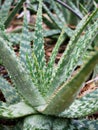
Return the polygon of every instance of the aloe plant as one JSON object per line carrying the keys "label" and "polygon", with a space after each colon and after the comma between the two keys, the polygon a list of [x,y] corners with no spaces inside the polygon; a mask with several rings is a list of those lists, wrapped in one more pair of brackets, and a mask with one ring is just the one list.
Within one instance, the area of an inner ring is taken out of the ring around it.
{"label": "aloe plant", "polygon": [[[96,14],[98,10],[97,8],[90,16],[86,16],[81,20],[76,29],[73,35],[70,39],[69,43],[66,49],[57,66],[58,67],[54,67],[56,55],[61,44],[64,39],[65,27],[62,31],[54,48],[50,58],[46,65],[44,46],[44,42],[42,24],[42,5],[43,1],[39,0],[39,7],[37,13],[37,17],[34,36],[33,39],[33,48],[31,47],[29,33],[27,15],[27,10],[24,4],[24,17],[22,33],[20,41],[20,48],[19,57],[17,57],[11,46],[12,44],[8,36],[5,32],[4,26],[2,26],[5,22],[0,26],[0,59],[2,60],[2,64],[4,65],[8,72],[13,83],[10,83],[0,76],[0,89],[2,92],[6,101],[7,102],[0,101],[0,118],[4,119],[12,120],[21,118],[21,121],[17,122],[16,126],[10,127],[4,126],[0,123],[0,128],[3,129],[18,130],[16,129],[25,130],[89,130],[98,129],[97,120],[89,120],[85,118],[85,117],[94,113],[98,111],[98,100],[97,102],[98,97],[97,90],[90,93],[79,99],[77,99],[77,96],[82,87],[82,85],[85,81],[98,62],[98,51],[97,49],[90,53],[87,61],[83,61],[83,58],[87,51],[87,50],[94,40],[98,33],[98,19],[86,29],[87,26]],[[81,59],[83,63],[77,73],[73,77],[72,75]],[[84,31],[84,35],[81,35],[83,31]]]}

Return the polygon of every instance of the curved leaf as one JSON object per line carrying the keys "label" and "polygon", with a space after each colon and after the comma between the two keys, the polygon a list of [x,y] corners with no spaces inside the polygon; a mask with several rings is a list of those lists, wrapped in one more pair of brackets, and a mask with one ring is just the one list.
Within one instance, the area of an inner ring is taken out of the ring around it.
{"label": "curved leaf", "polygon": [[0,89],[4,95],[5,99],[9,105],[10,104],[11,104],[19,102],[21,100],[20,97],[17,92],[13,86],[10,86],[12,85],[8,83],[4,78],[0,77]]}
{"label": "curved leaf", "polygon": [[7,103],[0,102],[0,117],[2,118],[6,118],[10,119],[22,117],[28,115],[37,113],[33,108],[23,102],[20,102],[16,104],[11,105],[5,104]]}
{"label": "curved leaf", "polygon": [[8,14],[11,4],[13,0],[5,0],[3,5],[1,6],[0,13],[0,22],[3,23],[4,23],[8,16]]}
{"label": "curved leaf", "polygon": [[53,119],[52,118],[52,117],[41,115],[32,115],[34,116],[30,116],[26,118],[25,117],[23,128],[23,130],[51,130],[52,126]]}
{"label": "curved leaf", "polygon": [[35,31],[34,42],[33,47],[33,51],[34,53],[37,58],[39,64],[39,68],[42,70],[46,69],[45,68],[45,57],[44,53],[45,55],[44,50],[44,41],[43,37],[42,22],[42,0],[39,0],[39,8],[37,12],[37,17]]}
{"label": "curved leaf", "polygon": [[[85,42],[85,43],[79,42],[79,43],[77,42],[79,38],[80,35],[84,29],[90,21],[95,14],[97,13],[98,9],[96,9],[94,13],[93,11],[93,14],[89,17],[88,18],[86,17],[81,21],[77,27],[77,28],[74,35],[72,36],[67,48],[66,49],[58,64],[58,66],[54,75],[54,72],[52,77],[50,86],[51,86],[48,94],[50,95],[55,89],[56,88],[62,85],[62,83],[66,81],[68,79],[72,72],[76,64],[77,58],[77,57],[79,58],[81,54],[80,52],[84,51],[85,49],[86,43],[87,42],[88,42],[89,45],[89,43],[89,37],[88,37],[85,39],[82,40],[85,40]],[[98,26],[98,23],[97,23],[93,26],[97,28],[94,28],[95,33],[96,34],[92,33],[92,36],[97,34],[96,33],[98,29],[97,30]],[[91,42],[92,40],[91,38],[93,37],[90,37]],[[80,44],[82,44],[82,49],[81,47],[80,49],[81,45]],[[78,50],[78,54],[77,56],[77,52]],[[88,39],[88,41],[87,41],[86,40],[87,39]],[[73,52],[74,53],[74,57],[73,54]],[[67,74],[66,72],[67,69]],[[77,45],[78,44],[80,45]],[[74,52],[75,51],[75,54]]]}
{"label": "curved leaf", "polygon": [[98,89],[96,89],[96,90],[79,99],[76,99],[69,108],[70,109],[66,110],[60,114],[61,117],[74,118],[78,118],[83,117],[96,113],[98,110]]}
{"label": "curved leaf", "polygon": [[50,98],[49,97],[48,103],[46,107],[42,112],[43,113],[52,115],[56,115],[62,112],[66,109],[68,109],[71,104],[72,104],[76,97],[78,93],[80,88],[81,88],[82,83],[86,80],[87,77],[98,62],[98,52],[97,52],[93,54],[91,58],[90,56],[90,58],[86,64],[84,64],[80,71],[71,79],[63,84],[60,88],[56,89],[55,91]]}
{"label": "curved leaf", "polygon": [[45,104],[45,101],[41,95],[38,90],[34,85],[31,78],[28,73],[27,73],[23,67],[21,62],[20,62],[16,56],[7,44],[6,40],[5,42],[1,37],[0,40],[0,57],[2,60],[4,65],[8,70],[9,74],[10,72],[11,78],[11,80],[12,78],[18,91],[27,102],[33,106],[37,106]]}
{"label": "curved leaf", "polygon": [[24,19],[23,23],[22,36],[20,40],[20,59],[24,64],[26,67],[27,70],[28,68],[28,66],[26,60],[26,56],[27,54],[29,58],[31,55],[31,48],[30,41],[29,32],[28,25],[27,14],[28,12],[25,6],[24,8]]}

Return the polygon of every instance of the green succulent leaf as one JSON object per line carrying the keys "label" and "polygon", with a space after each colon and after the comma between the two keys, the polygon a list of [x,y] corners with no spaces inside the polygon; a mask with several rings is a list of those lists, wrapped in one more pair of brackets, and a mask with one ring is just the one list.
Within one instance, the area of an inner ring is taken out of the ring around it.
{"label": "green succulent leaf", "polygon": [[[22,35],[21,33],[9,33],[11,34],[7,34],[7,35],[9,39],[13,46],[14,45],[20,43]],[[43,37],[47,37],[45,38],[50,37],[60,34],[61,31],[58,29],[54,29],[50,30],[43,30]],[[32,32],[28,32],[28,36],[31,42],[32,41],[34,40],[34,33]]]}
{"label": "green succulent leaf", "polygon": [[46,91],[46,94],[49,88],[49,82],[53,73],[54,69],[55,71],[54,67],[56,56],[58,52],[58,50],[63,41],[64,41],[65,37],[64,33],[65,27],[62,29],[62,31],[60,35],[54,48],[50,57],[49,61],[47,65],[46,72],[46,77],[47,77],[45,81],[46,82],[45,85],[46,83],[45,88],[44,90]]}
{"label": "green succulent leaf", "polygon": [[0,13],[0,22],[3,23],[4,23],[8,16],[8,13],[10,9],[11,4],[13,0],[5,0],[3,5],[1,6]]}
{"label": "green succulent leaf", "polygon": [[9,105],[5,103],[0,101],[0,118],[6,118],[11,119],[15,118],[24,117],[24,116],[37,113],[33,108],[23,102],[19,102],[16,104]]}
{"label": "green succulent leaf", "polygon": [[64,111],[64,112],[60,114],[61,117],[76,118],[85,117],[85,116],[93,114],[97,112],[98,110],[98,100],[97,102],[98,98],[98,93],[97,95],[98,91],[96,88],[96,90],[86,95],[79,99],[76,99],[69,108],[69,109]]}
{"label": "green succulent leaf", "polygon": [[44,53],[45,55],[44,50],[44,41],[43,36],[42,21],[42,0],[39,0],[39,8],[37,13],[37,17],[35,31],[34,42],[33,47],[33,51],[34,53],[37,58],[39,64],[39,68],[42,70],[46,69],[45,68],[45,57]]}
{"label": "green succulent leaf", "polygon": [[24,8],[24,19],[23,23],[22,36],[20,40],[20,60],[23,62],[27,69],[28,69],[28,66],[26,60],[26,55],[28,55],[28,59],[31,55],[31,48],[29,35],[28,22],[27,18],[28,12],[25,6]]}
{"label": "green succulent leaf", "polygon": [[38,82],[38,86],[39,90],[44,97],[44,84],[45,78],[44,74],[45,76],[46,63],[45,59],[44,44],[43,34],[42,23],[42,2],[44,1],[40,0],[39,3],[39,8],[37,13],[37,17],[35,31],[34,41],[33,48],[33,53],[32,51],[33,55],[33,68],[35,72],[35,80],[37,77],[38,81],[36,82]]}
{"label": "green succulent leaf", "polygon": [[[52,8],[56,15],[53,14],[48,7],[43,4],[43,0],[27,0],[24,5],[25,0],[20,0],[16,1],[17,5],[7,17],[10,7],[10,6],[13,1],[5,0],[3,6],[0,5],[0,43],[0,58],[1,62],[7,70],[12,82],[10,83],[2,77],[0,77],[0,89],[5,98],[5,102],[0,101],[0,119],[15,119],[17,124],[14,127],[13,125],[9,126],[3,125],[0,121],[0,129],[5,130],[98,130],[98,120],[93,120],[83,119],[84,117],[97,112],[98,110],[98,89],[88,94],[81,98],[77,98],[78,93],[79,93],[83,83],[85,82],[87,78],[98,62],[97,40],[94,40],[98,33],[98,20],[93,18],[97,18],[98,8],[89,16],[85,16],[82,20],[78,25],[75,31],[71,30],[69,27],[63,28],[63,23],[66,23],[67,20],[71,18],[71,22],[74,22],[74,18],[73,15],[69,15],[68,10],[65,9],[53,0],[49,1],[45,0],[45,3],[53,6]],[[22,6],[23,5],[24,9],[24,18],[23,22],[22,33],[14,33],[14,31],[10,34],[6,34],[5,30],[17,12]],[[60,34],[60,35],[50,57],[49,61],[46,66],[44,44],[44,37],[54,38],[53,36]],[[66,33],[68,37],[71,37],[68,46],[60,60],[57,67],[54,67],[56,55],[61,44],[66,38]],[[31,11],[33,10],[33,13],[37,12],[37,17],[35,28],[35,33],[29,31],[29,27],[33,29],[28,22],[27,15],[27,9]],[[79,8],[79,1],[72,0],[68,2],[71,7],[82,16],[82,14],[77,6],[77,4]],[[84,62],[80,65],[80,69],[78,69],[74,76],[72,75],[79,62],[85,57],[86,53],[89,54],[86,63]],[[20,49],[19,48],[20,57],[17,57],[14,52],[12,46],[19,43]],[[43,27],[42,15],[44,19],[44,23],[49,26],[51,30],[44,30],[43,32],[42,25]],[[87,49],[91,46],[93,42],[95,46],[95,51],[93,48],[93,53],[88,53]],[[42,7],[49,17],[51,19],[46,18],[42,13]],[[36,6],[36,9],[30,9],[31,3],[33,3],[32,7]],[[77,19],[75,19],[75,24],[77,24]],[[90,5],[91,1],[86,4]],[[30,45],[32,40],[33,46]],[[38,12],[37,7],[39,3]],[[91,10],[91,5],[90,7],[88,10]],[[63,12],[60,11],[63,10]]]}
{"label": "green succulent leaf", "polygon": [[[97,119],[96,120],[89,120],[89,119],[71,120],[71,126],[76,126],[76,129],[74,129],[74,130],[97,130],[98,129],[98,120]],[[73,129],[72,130],[73,130]]]}
{"label": "green succulent leaf", "polygon": [[62,30],[62,31],[60,35],[54,48],[50,57],[47,67],[49,70],[50,68],[52,72],[53,71],[53,67],[55,62],[56,56],[58,52],[60,46],[64,40],[65,39],[64,32],[65,26]]}
{"label": "green succulent leaf", "polygon": [[27,117],[24,121],[23,130],[50,130],[52,127],[52,121],[53,121],[52,117],[50,117],[42,115],[35,115]]}
{"label": "green succulent leaf", "polygon": [[7,69],[11,76],[11,77],[13,80],[16,86],[18,91],[27,102],[33,106],[37,106],[45,104],[45,102],[43,98],[36,87],[34,85],[32,81],[30,76],[29,76],[28,72],[25,71],[25,67],[24,69],[22,64],[18,59],[14,53],[7,44],[7,42],[5,42],[1,37],[0,39],[0,57],[3,61],[3,63]]}
{"label": "green succulent leaf", "polygon": [[70,55],[70,59],[66,65],[66,67],[64,71],[63,70],[63,74],[65,71],[65,73],[66,74],[62,75],[61,79],[64,80],[65,79],[66,81],[69,77],[70,78],[71,75],[75,68],[76,68],[80,58],[81,60],[85,54],[87,50],[90,46],[96,36],[97,36],[98,32],[98,21],[97,21],[92,25],[91,25],[89,29],[87,29],[89,30],[85,32],[84,36],[80,37],[74,49],[73,50],[73,51]]}
{"label": "green succulent leaf", "polygon": [[[54,72],[51,80],[51,81],[49,93],[51,93],[55,90],[54,89],[58,87],[69,78],[70,78],[71,75],[76,66],[78,61],[76,60],[80,60],[78,59],[82,57],[80,56],[83,56],[83,52],[86,51],[86,50],[89,45],[89,41],[92,42],[92,38],[93,35],[93,37],[97,35],[98,21],[94,23],[96,24],[94,26],[93,28],[93,24],[91,28],[91,29],[95,29],[93,31],[89,30],[86,35],[90,35],[88,34],[91,33],[92,36],[90,37],[90,40],[88,36],[86,39],[85,34],[83,38],[84,39],[80,38],[81,42],[79,41],[78,40],[80,35],[84,29],[90,21],[95,14],[96,14],[98,10],[96,9],[92,15],[88,18],[87,17],[87,16],[81,21],[77,27],[77,30],[76,28],[75,33],[70,40],[70,41],[63,55],[60,60],[57,68],[54,75]],[[86,41],[84,42],[82,42],[82,40]],[[86,40],[87,38],[88,40]],[[82,47],[81,45],[82,43]],[[87,43],[87,47],[86,45]],[[74,57],[73,55],[74,53]],[[96,32],[93,32],[94,31]]]}
{"label": "green succulent leaf", "polygon": [[43,113],[52,115],[56,115],[64,111],[64,110],[69,108],[69,107],[75,99],[80,89],[82,84],[86,79],[87,77],[98,62],[98,52],[97,52],[93,54],[92,57],[91,56],[87,63],[85,63],[78,73],[75,75],[76,76],[66,82],[60,87],[54,91],[54,92],[51,96],[48,101],[48,103],[46,107],[42,112]]}
{"label": "green succulent leaf", "polygon": [[13,104],[19,102],[21,100],[19,95],[18,94],[16,90],[12,85],[11,87],[11,84],[7,82],[4,78],[0,77],[0,89],[2,92],[4,96],[7,103],[9,104]]}
{"label": "green succulent leaf", "polygon": [[97,130],[98,128],[98,120],[93,120],[83,119],[77,120],[71,119],[73,120],[61,118],[59,119],[60,118],[55,118],[55,119],[51,117],[47,116],[37,115],[33,115],[35,116],[31,116],[27,117],[24,121],[24,125],[23,126],[24,130],[37,130],[35,129],[40,130],[51,130],[49,129],[56,130]]}

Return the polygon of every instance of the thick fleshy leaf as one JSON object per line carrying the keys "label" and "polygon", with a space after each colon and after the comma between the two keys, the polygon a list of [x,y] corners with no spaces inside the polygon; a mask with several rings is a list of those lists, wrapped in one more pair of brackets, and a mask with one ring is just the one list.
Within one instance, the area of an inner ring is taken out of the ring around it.
{"label": "thick fleshy leaf", "polygon": [[16,56],[15,54],[10,48],[7,44],[6,40],[5,42],[1,37],[0,39],[0,57],[2,60],[4,65],[7,69],[10,75],[11,75],[11,80],[12,78],[14,82],[16,87],[17,87],[18,92],[20,93],[25,100],[33,106],[37,106],[45,104],[45,102],[43,98],[36,87],[34,85],[31,78],[28,73],[28,72],[25,71],[25,68],[23,68],[22,64]]}
{"label": "thick fleshy leaf", "polygon": [[[80,44],[82,44],[82,42],[79,42],[79,43],[77,42],[79,38],[80,35],[82,32],[87,25],[95,14],[97,13],[98,10],[96,9],[96,11],[89,18],[86,17],[81,21],[77,27],[76,31],[75,31],[75,34],[71,37],[71,39],[64,53],[60,60],[58,64],[58,67],[57,67],[55,74],[53,73],[53,76],[52,77],[50,86],[51,86],[49,92],[51,94],[55,89],[56,88],[58,87],[64,82],[68,79],[74,69],[74,67],[76,67],[77,64],[76,64],[77,62],[76,63],[77,59],[76,59],[77,57],[79,58],[80,57],[80,55],[83,55],[83,53],[82,54],[80,52],[83,52],[85,50],[85,47],[86,45],[85,44],[86,44],[86,42],[88,42],[88,41],[85,41],[85,43],[83,43],[82,48],[79,49],[78,47],[81,47],[81,45]],[[95,34],[92,34],[93,36],[96,35],[96,31],[98,30],[96,28],[94,28],[95,30],[94,30],[95,31]],[[66,66],[67,66],[67,69],[68,69],[67,72],[68,72],[68,74],[66,74]],[[94,27],[96,26],[98,28],[98,25],[95,24]],[[93,40],[91,36],[90,39],[92,41]],[[75,55],[77,56],[75,59]],[[70,68],[69,68],[69,64],[70,64]],[[89,37],[88,37],[88,40],[89,40]],[[74,56],[73,56],[73,53],[74,53]],[[84,40],[86,40],[85,38]],[[77,51],[79,52],[77,53]],[[78,55],[76,55],[76,54],[78,54]],[[76,45],[79,44],[79,45]],[[91,32],[91,30],[90,31]],[[86,48],[87,48],[88,46]],[[75,53],[74,52],[75,51]],[[91,28],[92,29],[92,28]],[[83,40],[83,39],[82,39]],[[89,43],[88,43],[89,44]],[[84,46],[83,46],[84,45]],[[72,59],[73,59],[73,60]],[[71,60],[72,60],[72,61]]]}
{"label": "thick fleshy leaf", "polygon": [[0,117],[3,118],[9,118],[10,119],[22,117],[28,115],[37,113],[33,108],[23,102],[20,102],[16,104],[11,105],[5,104],[7,103],[0,102]]}
{"label": "thick fleshy leaf", "polygon": [[64,83],[61,87],[56,90],[55,91],[50,98],[49,97],[48,103],[45,109],[41,111],[43,112],[42,113],[53,115],[53,114],[56,115],[62,112],[66,109],[68,109],[71,104],[72,104],[76,97],[80,89],[82,84],[86,79],[87,77],[98,62],[98,52],[94,53],[90,59],[89,59],[87,63],[85,63],[78,73],[71,79]]}
{"label": "thick fleshy leaf", "polygon": [[9,11],[11,4],[13,0],[5,0],[3,5],[1,6],[0,13],[0,22],[3,23],[4,23],[8,16]]}
{"label": "thick fleshy leaf", "polygon": [[42,24],[42,0],[39,0],[39,8],[37,12],[37,17],[35,31],[34,42],[33,47],[33,51],[35,55],[37,58],[39,64],[39,68],[42,70],[46,69],[45,68],[45,60],[44,45],[43,33]]}
{"label": "thick fleshy leaf", "polygon": [[[20,40],[22,36],[21,35],[23,34],[19,33],[11,33],[6,35],[8,36],[8,37],[10,41],[13,45],[20,43]],[[55,35],[60,34],[61,31],[58,29],[54,29],[52,30],[44,30],[43,33],[43,37],[50,37]],[[34,33],[32,32],[28,32],[28,36],[31,42],[32,41],[34,40]]]}
{"label": "thick fleshy leaf", "polygon": [[70,78],[70,77],[74,70],[77,66],[80,59],[82,59],[85,54],[87,50],[90,46],[96,36],[97,36],[98,32],[98,21],[97,21],[91,26],[90,27],[87,32],[86,32],[84,36],[80,37],[80,38],[77,43],[74,49],[73,48],[73,52],[70,54],[69,58],[70,57],[66,65],[63,69],[64,69],[62,75],[60,77],[61,80],[60,81],[58,84],[61,85],[59,84],[65,81],[69,78]]}
{"label": "thick fleshy leaf", "polygon": [[27,11],[26,7],[24,7],[24,19],[23,23],[22,36],[20,40],[20,59],[26,67],[27,69],[28,67],[26,60],[26,56],[27,54],[29,59],[31,55],[31,48],[29,35],[28,22],[27,17],[28,13],[28,9]]}
{"label": "thick fleshy leaf", "polygon": [[[33,65],[32,69],[33,69],[35,74],[35,78],[38,79],[37,81],[38,83],[37,87],[38,85],[39,90],[44,97],[44,84],[45,78],[44,74],[45,76],[46,62],[45,58],[44,43],[43,33],[42,24],[42,4],[43,0],[39,0],[39,8],[37,12],[37,17],[35,31],[34,41],[33,48],[33,53],[32,51],[33,55]],[[39,64],[36,64],[37,63]]]}
{"label": "thick fleshy leaf", "polygon": [[76,120],[72,119],[56,118],[55,116],[55,118],[43,115],[32,115],[34,116],[30,116],[26,118],[25,117],[23,128],[25,130],[51,130],[49,129],[54,130],[97,130],[98,128],[98,120],[92,120],[84,119]]}
{"label": "thick fleshy leaf", "polygon": [[75,100],[69,108],[70,109],[66,110],[60,114],[61,117],[76,118],[84,117],[95,113],[98,111],[98,89],[97,89],[91,93],[87,94],[88,95],[81,97],[83,98],[77,99]]}
{"label": "thick fleshy leaf", "polygon": [[0,89],[2,92],[4,96],[7,103],[10,104],[16,103],[20,101],[21,100],[20,97],[17,92],[13,86],[11,86],[11,84],[7,82],[4,78],[0,77]]}
{"label": "thick fleshy leaf", "polygon": [[62,30],[62,31],[59,37],[53,50],[49,60],[47,68],[50,69],[52,70],[50,71],[53,71],[53,67],[55,62],[56,56],[58,52],[60,46],[64,40],[65,39],[64,32],[65,26]]}
{"label": "thick fleshy leaf", "polygon": [[75,126],[77,128],[75,129],[69,129],[72,130],[98,130],[98,120],[97,119],[95,120],[83,119],[79,119],[81,120],[71,120],[71,126]]}
{"label": "thick fleshy leaf", "polygon": [[46,74],[45,72],[46,76],[45,85],[44,91],[47,91],[44,93],[47,93],[49,89],[49,82],[51,81],[51,77],[54,70],[55,70],[54,67],[56,56],[58,52],[60,46],[64,40],[65,38],[64,32],[65,26],[62,30],[62,31],[60,35],[54,48],[51,55],[46,69]]}
{"label": "thick fleshy leaf", "polygon": [[52,117],[41,115],[32,115],[34,116],[30,116],[26,118],[25,117],[23,128],[23,130],[51,130],[52,128],[52,124],[53,120]]}

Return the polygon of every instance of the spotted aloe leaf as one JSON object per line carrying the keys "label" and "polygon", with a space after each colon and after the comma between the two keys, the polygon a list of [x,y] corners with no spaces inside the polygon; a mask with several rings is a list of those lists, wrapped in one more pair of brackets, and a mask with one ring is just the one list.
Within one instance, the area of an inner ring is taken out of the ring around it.
{"label": "spotted aloe leaf", "polygon": [[4,23],[8,16],[8,13],[10,9],[11,4],[13,0],[5,0],[3,5],[1,6],[0,13],[0,22],[3,23]]}
{"label": "spotted aloe leaf", "polygon": [[28,12],[25,6],[24,7],[24,19],[23,24],[22,35],[20,41],[20,60],[23,62],[27,69],[28,69],[27,66],[28,68],[26,60],[26,56],[27,54],[29,59],[31,55],[31,48],[29,35],[28,22],[27,18]]}
{"label": "spotted aloe leaf", "polygon": [[43,77],[39,77],[42,75],[39,75],[43,73],[44,72],[39,69],[39,65],[36,55],[35,55],[33,51],[32,53],[32,58],[30,59],[28,55],[26,56],[28,68],[29,68],[29,71],[32,78],[32,80],[35,85],[35,87],[36,85],[41,93],[42,91],[41,89],[42,87],[41,88],[42,84],[41,86],[39,85],[43,83],[40,82],[44,81],[40,79]]}
{"label": "spotted aloe leaf", "polygon": [[34,70],[35,75],[35,79],[39,79],[36,81],[38,82],[37,85],[39,89],[39,90],[43,96],[44,94],[44,84],[45,78],[44,74],[45,76],[46,62],[45,58],[44,45],[43,31],[42,26],[42,0],[39,0],[39,7],[37,12],[37,16],[35,28],[35,32],[33,45],[32,56],[33,63],[32,67],[33,65],[32,69]]}
{"label": "spotted aloe leaf", "polygon": [[[90,29],[87,33],[86,35],[90,35],[88,34],[91,33],[92,36],[90,38],[90,40],[88,36],[87,39],[85,35],[84,36],[79,42],[78,40],[80,35],[89,22],[92,18],[97,12],[98,11],[96,8],[96,10],[89,18],[85,17],[79,24],[77,27],[77,28],[74,35],[72,37],[63,55],[60,60],[57,68],[54,75],[52,77],[50,87],[51,85],[49,92],[52,93],[54,89],[58,87],[69,78],[71,74],[77,65],[77,63],[79,59],[79,57],[80,59],[82,55],[83,57],[83,51],[85,51],[89,45],[89,41],[92,42],[92,38],[93,35],[93,39],[95,35],[96,37],[97,32],[98,28],[97,30],[98,26],[97,21],[94,26],[92,25]],[[83,38],[85,42],[82,42]],[[82,47],[81,45],[82,43]],[[87,47],[86,45],[87,43]]]}
{"label": "spotted aloe leaf", "polygon": [[98,120],[81,119],[79,120],[71,119],[73,120],[61,118],[59,119],[60,118],[55,118],[55,119],[51,117],[42,115],[33,115],[35,116],[30,116],[25,119],[23,125],[23,129],[26,130],[36,130],[34,129],[41,130],[45,130],[43,129],[48,130],[52,129],[55,130],[67,130],[65,129],[70,130],[97,130],[98,128],[98,123],[97,125]]}
{"label": "spotted aloe leaf", "polygon": [[12,87],[10,83],[7,82],[4,78],[0,77],[0,89],[2,92],[7,103],[10,104],[16,103],[20,101],[21,100],[20,97],[14,87]]}
{"label": "spotted aloe leaf", "polygon": [[27,117],[24,121],[23,128],[25,130],[29,130],[27,129],[32,130],[34,129],[35,130],[35,129],[40,130],[50,130],[52,128],[52,124],[53,120],[52,117],[41,115],[35,115]]}
{"label": "spotted aloe leaf", "polygon": [[60,114],[61,117],[76,118],[85,117],[85,116],[93,114],[97,112],[98,110],[98,100],[97,102],[98,98],[98,93],[97,95],[98,91],[98,90],[96,90],[86,95],[79,99],[76,99],[73,103],[69,108],[69,109],[64,111],[64,112]]}
{"label": "spotted aloe leaf", "polygon": [[[47,92],[49,88],[48,87],[49,87],[49,81],[50,81],[52,74],[54,72],[54,64],[55,64],[56,55],[57,55],[60,46],[61,45],[65,38],[65,35],[64,35],[64,29],[65,29],[65,27],[63,29],[52,52],[51,56],[50,56],[49,62],[48,61],[47,68],[46,68],[46,77],[47,77],[47,80],[46,81],[45,89],[44,89]],[[45,89],[46,89],[46,90]]]}
{"label": "spotted aloe leaf", "polygon": [[51,55],[48,63],[47,68],[51,69],[52,72],[54,70],[52,70],[55,63],[56,56],[58,52],[60,46],[64,40],[65,39],[64,32],[65,27],[64,27],[60,35],[54,48]]}
{"label": "spotted aloe leaf", "polygon": [[9,105],[5,103],[0,101],[0,119],[1,117],[10,119],[17,118],[32,114],[37,113],[34,109],[23,102],[19,102],[16,104]]}
{"label": "spotted aloe leaf", "polygon": [[[20,43],[21,40],[20,40],[22,36],[21,35],[23,34],[15,33],[11,33],[6,35],[8,36],[8,37],[11,43],[14,45],[18,43]],[[43,30],[43,37],[47,37],[45,38],[53,36],[60,33],[61,31],[58,29],[55,29],[51,30]],[[30,32],[29,31],[28,36],[31,42],[32,41],[34,40],[34,33]]]}
{"label": "spotted aloe leaf", "polygon": [[[74,130],[97,130],[98,129],[98,120],[97,119],[95,120],[93,119],[93,120],[89,120],[89,119],[80,119],[80,120],[73,120],[71,121],[71,126],[76,126],[76,129],[74,129]],[[71,129],[70,129],[71,130]],[[72,129],[73,130],[73,129]]]}
{"label": "spotted aloe leaf", "polygon": [[[84,36],[80,37],[74,49],[73,48],[73,52],[71,52],[70,56],[70,60],[67,62],[66,67],[64,67],[63,73],[60,78],[62,79],[60,81],[61,83],[65,81],[69,78],[70,78],[71,75],[75,68],[76,68],[80,58],[81,60],[85,54],[85,53],[90,46],[93,40],[96,36],[98,32],[98,21],[97,21],[91,26],[90,27],[87,32],[86,32]],[[60,86],[60,83],[59,84]]]}
{"label": "spotted aloe leaf", "polygon": [[53,114],[55,115],[59,113],[64,111],[64,110],[69,108],[69,107],[75,99],[80,89],[82,84],[86,79],[87,77],[98,62],[98,52],[97,52],[93,54],[90,58],[87,63],[85,63],[78,73],[71,79],[64,83],[61,87],[57,88],[50,98],[49,97],[48,103],[46,107],[43,111],[43,113],[49,114]]}
{"label": "spotted aloe leaf", "polygon": [[[26,101],[33,106],[37,106],[45,104],[45,102],[43,98],[36,87],[34,85],[28,73],[29,72],[24,71],[26,70],[24,69],[22,64],[16,56],[14,52],[12,51],[8,45],[7,41],[4,41],[3,38],[0,38],[0,57],[3,61],[3,63],[6,67],[17,88],[19,92]],[[27,97],[29,98],[26,98]]]}
{"label": "spotted aloe leaf", "polygon": [[37,13],[37,17],[35,31],[34,42],[33,47],[33,51],[35,55],[36,56],[38,61],[39,67],[41,70],[45,69],[45,57],[44,53],[45,55],[44,50],[44,41],[43,36],[42,21],[42,0],[39,0],[39,8]]}

